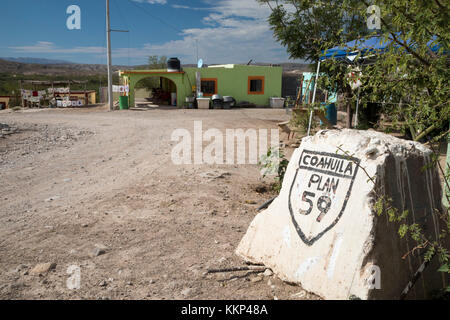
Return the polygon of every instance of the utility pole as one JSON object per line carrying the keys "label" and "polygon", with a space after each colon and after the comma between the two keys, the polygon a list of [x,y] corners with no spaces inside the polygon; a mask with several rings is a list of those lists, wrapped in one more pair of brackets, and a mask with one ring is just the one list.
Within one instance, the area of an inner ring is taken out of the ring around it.
{"label": "utility pole", "polygon": [[196,43],[196,61],[198,62],[199,61],[198,50],[198,39],[195,39]]}
{"label": "utility pole", "polygon": [[111,50],[111,36],[110,19],[109,0],[106,0],[106,15],[107,47],[107,58],[108,80],[108,92],[109,108],[111,112],[113,109],[113,100],[112,79],[112,71]]}

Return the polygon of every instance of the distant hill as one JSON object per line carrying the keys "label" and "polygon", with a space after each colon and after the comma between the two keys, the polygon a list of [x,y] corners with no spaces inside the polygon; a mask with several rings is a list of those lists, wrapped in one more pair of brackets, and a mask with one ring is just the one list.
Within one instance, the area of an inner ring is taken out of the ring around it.
{"label": "distant hill", "polygon": [[[57,60],[47,60],[52,62],[50,63],[25,63],[10,60],[29,59],[28,61],[35,61],[39,60],[42,62],[47,59],[25,58],[12,58],[8,60],[0,58],[0,73],[31,75],[68,76],[79,76],[102,75],[107,74],[107,68],[105,64],[80,64],[68,62],[63,63]],[[282,67],[284,73],[297,73],[310,70],[309,65],[300,63],[283,63],[279,64],[275,64]],[[147,65],[141,65],[137,66],[113,66],[113,71],[132,69],[146,69]],[[262,66],[267,65],[275,65],[268,63],[253,63],[250,65],[258,65]],[[182,67],[197,67],[193,64],[187,64]]]}
{"label": "distant hill", "polygon": [[[19,86],[19,80],[44,80],[48,81],[65,80],[69,79],[74,80],[87,80],[86,89],[91,90],[98,90],[99,86],[104,86],[107,82],[107,67],[103,64],[79,64],[73,63],[51,64],[23,63],[5,60],[0,58],[0,95],[10,95],[14,92],[18,92]],[[297,63],[283,63],[278,65],[283,66],[283,82],[287,79],[297,79],[301,72],[310,70],[309,65]],[[140,66],[113,66],[113,71],[147,69],[145,64]],[[120,81],[117,72],[112,75],[116,84]],[[254,63],[251,65],[271,65],[268,63]],[[182,67],[197,67],[193,64],[187,64]],[[77,89],[84,89],[84,85],[82,85]]]}
{"label": "distant hill", "polygon": [[[94,64],[77,64],[73,63],[65,64],[46,64],[24,63],[9,61],[0,58],[0,73],[20,74],[27,75],[49,75],[58,76],[73,75],[77,76],[88,75],[100,75],[108,73],[106,65]],[[128,67],[122,66],[113,66],[113,71],[128,69]]]}
{"label": "distant hill", "polygon": [[1,59],[9,61],[21,63],[36,64],[72,64],[74,63],[68,61],[62,60],[57,60],[41,58],[21,57],[17,58],[9,57],[0,57],[0,59]]}

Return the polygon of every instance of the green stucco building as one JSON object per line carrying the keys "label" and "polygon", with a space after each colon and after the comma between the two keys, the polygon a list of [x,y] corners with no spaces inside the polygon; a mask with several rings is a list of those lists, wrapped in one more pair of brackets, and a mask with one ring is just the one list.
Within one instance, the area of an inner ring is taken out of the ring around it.
{"label": "green stucco building", "polygon": [[135,86],[141,80],[150,77],[158,77],[162,88],[170,92],[176,92],[177,100],[177,106],[182,107],[186,101],[186,97],[193,97],[196,90],[196,73],[199,72],[201,80],[201,90],[205,98],[217,93],[223,96],[232,96],[238,102],[244,101],[252,103],[258,106],[265,106],[269,105],[271,97],[281,97],[282,85],[282,67],[276,66],[260,66],[238,65],[231,64],[229,65],[219,65],[202,68],[184,68],[180,71],[174,72],[169,72],[166,70],[131,70],[119,71],[124,85],[129,85],[129,106],[135,106]]}

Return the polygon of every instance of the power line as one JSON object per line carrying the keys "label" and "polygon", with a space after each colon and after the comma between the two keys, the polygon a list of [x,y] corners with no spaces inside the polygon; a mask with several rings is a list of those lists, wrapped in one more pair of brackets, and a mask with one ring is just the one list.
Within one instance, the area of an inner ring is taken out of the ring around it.
{"label": "power line", "polygon": [[113,0],[115,6],[119,14],[127,29],[129,29],[129,26],[128,21],[124,15],[123,15],[121,10],[120,9],[119,5],[116,0]]}
{"label": "power line", "polygon": [[[164,24],[177,32],[182,33],[184,33],[184,31],[174,26],[167,22],[163,19],[159,17],[154,15],[151,13],[146,9],[139,5],[135,2],[132,0],[128,0],[131,4],[138,8],[144,13],[157,20],[163,23]],[[195,42],[195,46],[196,50],[197,62],[198,60],[198,38],[194,38]]]}
{"label": "power line", "polygon": [[152,14],[144,8],[140,6],[135,2],[131,1],[133,0],[128,0],[131,4],[143,11],[145,13],[153,18],[158,20],[169,27],[178,32],[179,32],[183,33],[184,32],[180,29],[166,22],[166,21],[159,17]]}
{"label": "power line", "polygon": [[112,73],[112,69],[111,48],[111,37],[110,16],[110,9],[109,0],[106,0],[106,22],[107,44],[107,55],[108,77],[108,95],[109,107],[110,111],[113,111],[113,97],[112,78],[113,80]]}
{"label": "power line", "polygon": [[128,44],[127,51],[127,60],[128,68],[130,65],[130,30],[129,26],[128,21],[122,14],[122,12],[116,0],[113,0],[114,5],[118,12],[121,18],[123,23],[124,23],[127,30],[126,31],[122,30],[112,30],[110,31],[117,32],[126,32],[127,34],[127,40]]}

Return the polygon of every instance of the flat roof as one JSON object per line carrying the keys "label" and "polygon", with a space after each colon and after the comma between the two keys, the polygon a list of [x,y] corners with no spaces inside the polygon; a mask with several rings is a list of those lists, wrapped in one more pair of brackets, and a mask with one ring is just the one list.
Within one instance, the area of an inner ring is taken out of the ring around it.
{"label": "flat roof", "polygon": [[230,68],[230,69],[234,68],[235,64],[225,64],[221,65],[211,65],[207,67],[209,68]]}
{"label": "flat roof", "polygon": [[172,72],[164,71],[160,71],[156,70],[152,71],[148,70],[124,70],[119,72],[121,73],[119,74],[183,74],[186,72],[182,71]]}

